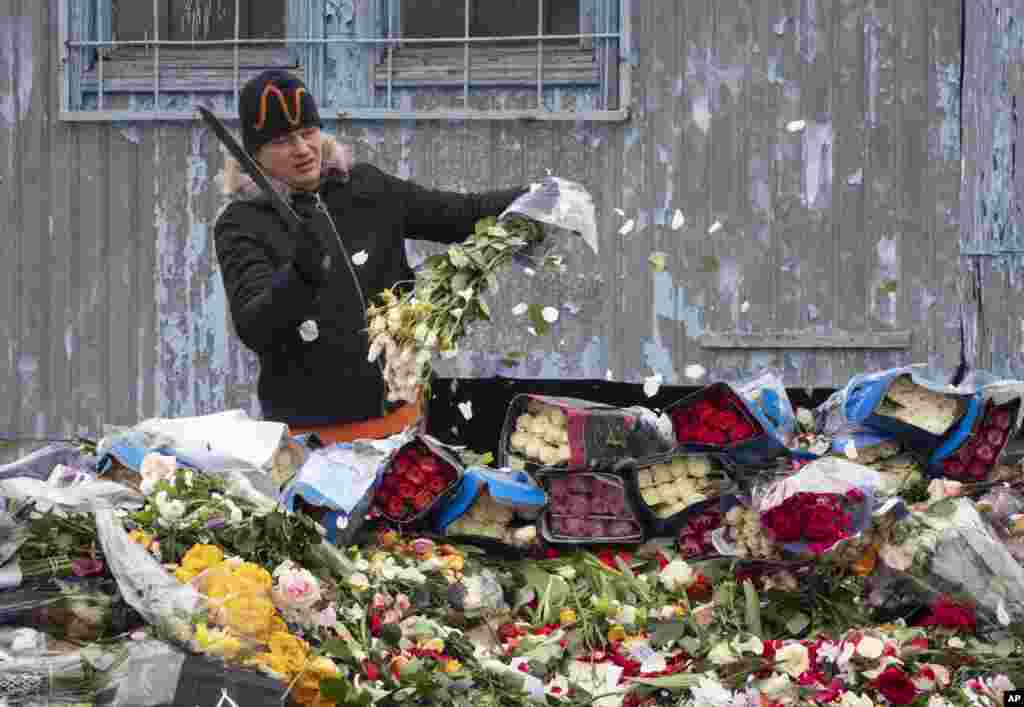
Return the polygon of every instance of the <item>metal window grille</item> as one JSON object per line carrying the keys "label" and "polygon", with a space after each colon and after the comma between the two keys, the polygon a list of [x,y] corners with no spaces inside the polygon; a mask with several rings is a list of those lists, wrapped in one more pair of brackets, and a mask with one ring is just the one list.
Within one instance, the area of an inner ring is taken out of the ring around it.
{"label": "metal window grille", "polygon": [[[111,29],[102,9],[110,7],[110,0],[61,0],[60,42],[64,52],[61,118],[68,121],[167,120],[196,120],[195,110],[161,109],[161,48],[232,48],[231,87],[225,90],[237,103],[241,80],[241,48],[249,46],[276,46],[298,51],[305,61],[319,64],[314,80],[305,83],[324,106],[325,86],[321,85],[326,49],[339,44],[376,50],[386,58],[385,108],[358,106],[337,106],[337,116],[352,119],[515,119],[616,121],[628,118],[629,92],[629,61],[621,60],[629,51],[629,0],[597,0],[596,6],[606,14],[597,24],[609,30],[561,34],[545,34],[544,17],[545,0],[537,0],[537,33],[532,35],[500,36],[472,36],[470,32],[470,0],[465,0],[465,24],[462,36],[444,37],[402,37],[396,29],[395,6],[400,0],[375,0],[387,4],[385,31],[371,33],[376,36],[314,36],[314,16],[325,13],[327,2],[337,6],[339,0],[309,0],[308,27],[302,37],[294,25],[285,33],[289,36],[274,38],[245,38],[240,36],[241,0],[234,0],[234,37],[230,39],[195,40],[169,40],[160,36],[160,0],[153,0],[153,36],[143,40],[120,41],[110,38]],[[400,46],[432,46],[455,43],[463,46],[462,109],[400,110],[391,108],[394,95],[394,57]],[[470,48],[479,45],[498,46],[529,42],[536,43],[536,109],[516,110],[475,110],[470,107],[472,84]],[[614,69],[615,86],[604,85],[602,109],[573,111],[545,110],[544,49],[546,43],[585,39],[595,47],[595,62]],[[152,65],[152,110],[109,109],[105,87],[105,51],[124,47],[145,47],[151,51]],[[85,108],[71,100],[93,55],[96,68],[96,108]],[[619,107],[608,108],[608,99],[613,90],[617,90]],[[224,119],[235,120],[235,111],[215,110]]]}

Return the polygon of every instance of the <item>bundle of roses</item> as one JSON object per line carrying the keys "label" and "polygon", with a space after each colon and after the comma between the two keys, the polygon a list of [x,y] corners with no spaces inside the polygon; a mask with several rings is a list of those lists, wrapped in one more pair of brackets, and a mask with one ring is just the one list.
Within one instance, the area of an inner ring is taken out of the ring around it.
{"label": "bundle of roses", "polygon": [[417,442],[404,447],[389,464],[374,497],[374,509],[393,522],[406,522],[429,508],[458,478],[457,470],[434,454],[422,443]]}
{"label": "bundle of roses", "polygon": [[719,446],[728,446],[751,439],[763,432],[745,409],[738,396],[726,386],[715,386],[703,392],[701,398],[692,404],[681,404],[672,409],[669,413],[678,443],[695,443]]}

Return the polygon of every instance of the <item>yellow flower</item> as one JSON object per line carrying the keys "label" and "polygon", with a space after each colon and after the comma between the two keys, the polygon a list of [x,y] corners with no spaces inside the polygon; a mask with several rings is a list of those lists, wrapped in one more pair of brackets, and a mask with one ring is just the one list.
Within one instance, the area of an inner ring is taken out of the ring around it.
{"label": "yellow flower", "polygon": [[461,572],[464,568],[464,558],[460,555],[452,554],[450,555],[445,555],[443,559],[444,567],[457,572]]}
{"label": "yellow flower", "polygon": [[610,628],[607,637],[609,642],[616,642],[624,640],[627,635],[625,629],[621,625],[617,625]]}
{"label": "yellow flower", "polygon": [[182,559],[181,565],[197,574],[216,565],[221,563],[224,559],[223,551],[219,547],[212,545],[197,544],[190,548]]}
{"label": "yellow flower", "polygon": [[462,669],[462,665],[459,660],[453,659],[449,659],[444,665],[442,669],[443,672],[449,674],[456,673]]}
{"label": "yellow flower", "polygon": [[224,634],[222,638],[212,643],[207,651],[211,655],[221,657],[227,660],[235,660],[241,652],[242,646],[239,639],[228,634]]}
{"label": "yellow flower", "polygon": [[271,620],[275,613],[275,608],[270,600],[262,597],[241,595],[227,599],[224,604],[227,626],[240,634],[248,636],[259,636],[267,633],[270,626]]}
{"label": "yellow flower", "polygon": [[325,657],[316,657],[311,660],[304,667],[297,684],[300,689],[313,690],[319,691],[320,684],[321,680],[337,676],[339,672],[337,665],[331,660]]}
{"label": "yellow flower", "polygon": [[286,622],[279,616],[275,614],[270,620],[267,632],[268,637],[275,633],[283,632],[288,633],[288,628]]}
{"label": "yellow flower", "polygon": [[295,636],[286,632],[278,632],[270,635],[269,644],[271,653],[284,659],[289,667],[290,672],[297,673],[302,669],[306,662],[308,654],[308,649],[305,643]]}
{"label": "yellow flower", "polygon": [[186,584],[192,581],[197,575],[198,573],[180,566],[174,573],[177,580],[182,584]]}
{"label": "yellow flower", "polygon": [[572,624],[576,622],[577,618],[576,612],[570,608],[563,608],[560,613],[560,623],[564,626]]}
{"label": "yellow flower", "polygon": [[433,638],[419,642],[419,648],[422,650],[432,651],[440,653],[444,653],[445,645],[443,639],[439,638]]}
{"label": "yellow flower", "polygon": [[265,652],[256,655],[248,664],[262,666],[278,674],[284,678],[290,680],[292,676],[289,660],[283,656]]}
{"label": "yellow flower", "polygon": [[194,634],[195,639],[201,648],[205,650],[211,642],[210,632],[208,630],[206,625],[202,623],[196,625],[195,636]]}
{"label": "yellow flower", "polygon": [[153,537],[141,530],[137,529],[129,532],[129,539],[133,542],[139,544],[148,550],[153,541]]}
{"label": "yellow flower", "polygon": [[269,592],[273,586],[273,580],[269,572],[265,569],[253,563],[245,562],[233,572],[234,576],[246,584],[250,584]]}

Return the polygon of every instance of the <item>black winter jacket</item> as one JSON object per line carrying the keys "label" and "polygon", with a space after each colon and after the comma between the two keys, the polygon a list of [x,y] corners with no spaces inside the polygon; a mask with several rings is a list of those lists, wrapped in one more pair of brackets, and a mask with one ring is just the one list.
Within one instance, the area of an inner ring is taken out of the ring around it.
{"label": "black winter jacket", "polygon": [[[380,416],[386,409],[384,384],[377,365],[367,361],[368,343],[359,298],[328,220],[322,213],[310,213],[313,225],[322,233],[332,263],[326,286],[317,291],[302,279],[291,264],[294,240],[266,197],[234,201],[220,215],[215,228],[216,250],[236,332],[244,344],[260,357],[258,392],[264,418],[300,427],[358,421]],[[389,175],[368,164],[356,164],[348,175],[328,171],[318,192],[350,254],[366,251],[369,260],[356,268],[366,298],[413,277],[404,249],[404,237],[418,238],[446,244],[462,241],[472,233],[476,220],[502,212],[525,188],[471,195],[431,190]],[[300,325],[309,319],[317,323],[318,338],[307,342],[300,335]]]}

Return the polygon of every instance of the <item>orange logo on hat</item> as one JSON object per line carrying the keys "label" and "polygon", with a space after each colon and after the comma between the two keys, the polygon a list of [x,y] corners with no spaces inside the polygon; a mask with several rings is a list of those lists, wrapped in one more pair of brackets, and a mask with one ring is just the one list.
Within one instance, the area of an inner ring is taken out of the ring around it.
{"label": "orange logo on hat", "polygon": [[263,91],[260,101],[260,112],[258,121],[254,125],[254,130],[262,130],[265,124],[267,116],[267,105],[268,95],[272,93],[278,98],[281,108],[285,115],[288,122],[292,127],[296,127],[300,124],[302,116],[302,111],[301,96],[306,93],[305,88],[301,86],[295,89],[294,95],[295,107],[295,116],[293,117],[285,97],[281,91],[276,85],[268,84]]}

